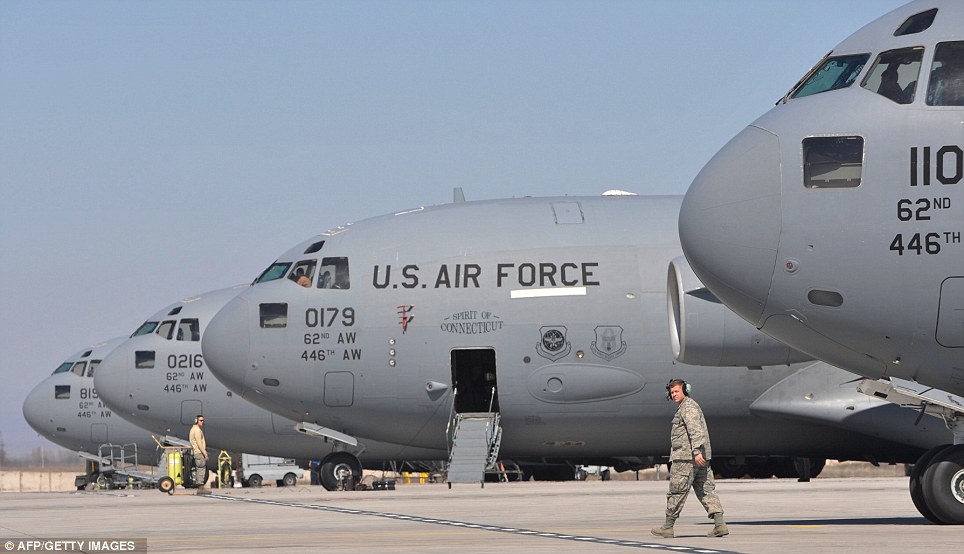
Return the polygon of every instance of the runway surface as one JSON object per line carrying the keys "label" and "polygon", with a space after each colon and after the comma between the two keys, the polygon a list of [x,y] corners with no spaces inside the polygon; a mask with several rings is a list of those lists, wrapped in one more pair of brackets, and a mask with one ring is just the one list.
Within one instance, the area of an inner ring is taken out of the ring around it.
{"label": "runway surface", "polygon": [[395,491],[328,492],[316,487],[215,490],[211,496],[169,495],[152,490],[57,493],[5,493],[0,496],[0,554],[7,541],[103,539],[146,539],[147,552],[331,551],[426,552],[625,552],[642,549],[651,552],[742,553],[871,551],[959,551],[964,528],[932,525],[917,513],[908,494],[906,478],[844,478],[799,483],[792,480],[738,480],[717,482],[731,534],[721,539],[704,536],[713,526],[695,497],[690,495],[673,539],[656,539],[648,530],[663,521],[666,481],[599,481],[556,483],[487,483],[484,488],[474,485],[399,485]]}

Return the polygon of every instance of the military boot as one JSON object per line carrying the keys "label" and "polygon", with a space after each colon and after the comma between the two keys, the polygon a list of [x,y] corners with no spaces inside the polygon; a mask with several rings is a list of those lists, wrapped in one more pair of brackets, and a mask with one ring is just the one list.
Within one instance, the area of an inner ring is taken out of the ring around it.
{"label": "military boot", "polygon": [[651,533],[656,536],[664,538],[674,538],[674,530],[672,524],[667,527],[665,523],[662,527],[655,527],[651,529]]}
{"label": "military boot", "polygon": [[724,523],[717,523],[711,531],[706,535],[709,537],[722,537],[728,535],[729,533],[727,525]]}

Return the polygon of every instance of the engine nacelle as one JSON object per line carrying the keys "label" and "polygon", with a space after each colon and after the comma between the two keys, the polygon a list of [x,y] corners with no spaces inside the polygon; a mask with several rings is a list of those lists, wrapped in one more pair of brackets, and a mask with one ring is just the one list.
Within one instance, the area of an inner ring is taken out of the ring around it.
{"label": "engine nacelle", "polygon": [[703,284],[691,269],[684,257],[680,256],[671,261],[668,271],[667,295],[672,348],[675,358],[682,363],[705,366],[749,366],[785,365],[814,359],[763,333],[724,306]]}

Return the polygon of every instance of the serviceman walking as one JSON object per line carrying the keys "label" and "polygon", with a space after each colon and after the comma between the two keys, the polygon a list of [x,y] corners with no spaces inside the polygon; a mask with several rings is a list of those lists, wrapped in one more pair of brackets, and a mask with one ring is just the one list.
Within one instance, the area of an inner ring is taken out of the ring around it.
{"label": "serviceman walking", "polygon": [[194,483],[198,485],[199,492],[206,492],[204,479],[205,475],[205,468],[208,460],[208,456],[206,446],[206,442],[203,431],[204,421],[203,415],[198,415],[195,419],[195,424],[190,431],[189,437],[193,452],[194,468]]}
{"label": "serviceman walking", "polygon": [[730,534],[723,518],[723,510],[716,492],[710,461],[712,454],[709,434],[702,411],[696,401],[689,397],[689,386],[681,379],[672,379],[666,387],[669,396],[678,406],[671,428],[671,467],[669,488],[664,525],[651,529],[653,535],[669,538],[674,537],[674,525],[681,512],[691,487],[710,518],[714,520],[714,528],[706,536],[721,537]]}

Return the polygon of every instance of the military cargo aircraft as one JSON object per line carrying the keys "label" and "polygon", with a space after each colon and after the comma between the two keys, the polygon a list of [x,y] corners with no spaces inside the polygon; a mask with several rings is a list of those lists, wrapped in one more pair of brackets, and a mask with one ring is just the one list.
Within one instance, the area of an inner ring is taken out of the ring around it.
{"label": "military cargo aircraft", "polygon": [[769,111],[738,134],[712,158],[692,183],[681,209],[679,228],[683,249],[692,269],[713,295],[757,328],[796,349],[869,378],[860,388],[875,396],[940,415],[952,432],[954,445],[930,452],[918,462],[910,487],[920,512],[936,523],[964,523],[964,345],[964,149],[964,2],[944,0],[914,1],[870,23],[837,45]]}
{"label": "military cargo aircraft", "polygon": [[[104,357],[125,341],[128,337],[119,337],[86,348],[69,357],[33,389],[24,400],[23,409],[24,418],[33,429],[49,440],[67,449],[122,463],[154,465],[160,460],[158,445],[145,430],[117,416],[99,397],[94,385],[94,374]],[[103,481],[98,468],[94,466],[87,471],[91,482]]]}
{"label": "military cargo aircraft", "polygon": [[318,460],[321,484],[334,491],[343,476],[360,477],[363,466],[376,468],[389,461],[435,460],[444,458],[445,452],[369,440],[358,444],[327,440],[322,434],[316,438],[295,429],[296,422],[271,413],[243,400],[210,375],[201,352],[201,339],[212,316],[245,287],[231,287],[187,298],[166,307],[147,319],[130,338],[119,345],[102,361],[94,378],[98,397],[118,415],[141,427],[155,433],[186,438],[196,415],[205,415],[205,435],[209,448],[303,460]]}
{"label": "military cargo aircraft", "polygon": [[[666,454],[674,405],[666,400],[665,382],[676,376],[691,382],[711,425],[715,457],[765,455],[850,459],[876,458],[903,461],[946,439],[946,430],[907,432],[905,443],[878,438],[885,429],[913,430],[915,415],[855,393],[850,374],[821,365],[828,373],[821,377],[804,356],[750,328],[747,334],[724,335],[723,329],[706,329],[711,341],[737,340],[740,355],[711,369],[676,363],[666,328],[666,265],[681,254],[675,226],[681,197],[598,196],[517,199],[454,203],[408,210],[339,227],[307,240],[281,256],[213,318],[202,339],[203,359],[222,382],[244,398],[293,420],[327,429],[329,437],[362,437],[451,452],[453,461],[461,450],[465,421],[486,420],[475,428],[482,444],[472,455],[491,461],[494,457],[564,459],[584,464],[613,465],[599,462],[621,456],[656,456]],[[795,395],[782,382],[796,377],[809,386]]]}

